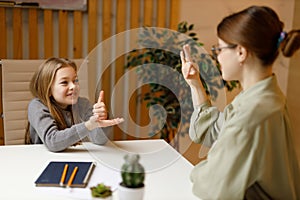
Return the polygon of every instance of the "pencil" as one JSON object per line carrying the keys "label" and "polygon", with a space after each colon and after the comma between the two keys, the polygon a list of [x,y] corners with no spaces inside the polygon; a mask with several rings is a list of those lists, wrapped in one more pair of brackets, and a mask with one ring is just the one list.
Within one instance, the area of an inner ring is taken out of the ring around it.
{"label": "pencil", "polygon": [[60,186],[64,186],[64,183],[67,171],[68,167],[68,164],[65,164],[64,169],[62,173],[61,179],[60,182]]}
{"label": "pencil", "polygon": [[77,166],[76,166],[73,171],[68,181],[67,186],[68,187],[70,187],[71,186],[77,172],[78,168]]}

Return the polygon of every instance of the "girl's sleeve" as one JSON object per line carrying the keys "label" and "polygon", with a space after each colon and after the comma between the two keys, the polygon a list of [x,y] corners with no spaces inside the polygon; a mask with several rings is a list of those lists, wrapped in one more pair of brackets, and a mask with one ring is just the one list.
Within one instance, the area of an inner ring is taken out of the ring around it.
{"label": "girl's sleeve", "polygon": [[[103,128],[97,128],[91,131],[88,131],[88,137],[90,141],[96,144],[100,145],[104,145],[108,140],[108,138],[110,138],[112,134],[112,127],[107,127]],[[85,112],[84,117],[84,121],[87,121],[93,115],[92,110],[93,110],[93,106],[89,100],[84,98],[81,98],[80,112]]]}
{"label": "girl's sleeve", "polygon": [[56,152],[61,151],[76,143],[88,135],[88,131],[83,122],[72,126],[63,130],[59,130],[56,122],[51,115],[47,107],[40,102],[36,100],[35,101],[31,101],[28,107],[28,118],[29,122],[32,127],[36,132],[43,143],[50,151]]}

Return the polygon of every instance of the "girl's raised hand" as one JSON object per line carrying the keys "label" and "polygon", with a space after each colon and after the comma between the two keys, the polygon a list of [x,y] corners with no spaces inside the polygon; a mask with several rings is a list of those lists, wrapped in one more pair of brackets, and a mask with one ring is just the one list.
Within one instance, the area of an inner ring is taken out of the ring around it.
{"label": "girl's raised hand", "polygon": [[120,123],[124,122],[124,119],[122,118],[107,119],[108,117],[107,111],[106,107],[104,103],[104,91],[101,90],[99,96],[98,100],[96,104],[94,104],[93,110],[93,114],[90,118],[85,124],[88,129],[91,130],[98,127],[107,127],[119,124]]}
{"label": "girl's raised hand", "polygon": [[104,92],[105,91],[101,90],[99,95],[98,100],[96,104],[94,104],[93,109],[93,115],[97,117],[100,120],[106,120],[108,117],[106,106],[104,102]]}

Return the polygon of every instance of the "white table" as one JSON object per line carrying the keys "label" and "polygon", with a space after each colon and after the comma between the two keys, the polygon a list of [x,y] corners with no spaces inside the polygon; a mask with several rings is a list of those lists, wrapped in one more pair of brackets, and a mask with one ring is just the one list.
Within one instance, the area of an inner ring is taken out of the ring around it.
{"label": "white table", "polygon": [[[78,146],[70,148],[64,152],[54,153],[47,150],[44,145],[24,145],[0,146],[0,199],[6,200],[11,199],[40,199],[92,199],[89,188],[101,182],[112,186],[114,190],[113,197],[114,200],[118,200],[117,186],[121,180],[120,170],[121,166],[124,162],[123,156],[127,153],[139,153],[141,157],[140,163],[144,165],[146,171],[145,186],[145,195],[144,200],[190,200],[197,199],[192,193],[192,184],[190,181],[189,176],[193,166],[167,143],[163,140],[133,140],[131,141],[126,141],[108,142],[105,146],[100,146],[90,143],[84,143]],[[71,190],[70,189],[55,187],[36,187],[34,182],[46,166],[51,161],[96,161],[97,165],[94,171],[87,187],[83,189],[76,188]]]}

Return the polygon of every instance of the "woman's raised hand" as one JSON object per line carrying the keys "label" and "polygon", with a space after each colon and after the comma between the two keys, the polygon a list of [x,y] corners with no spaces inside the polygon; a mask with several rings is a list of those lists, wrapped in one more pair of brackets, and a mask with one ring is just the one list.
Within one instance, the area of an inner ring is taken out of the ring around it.
{"label": "woman's raised hand", "polygon": [[191,56],[190,51],[190,47],[189,45],[185,45],[184,44],[183,49],[180,53],[181,60],[182,64],[182,73],[187,83],[191,86],[199,86],[199,82],[201,84],[199,73],[199,68],[197,64],[193,62]]}

